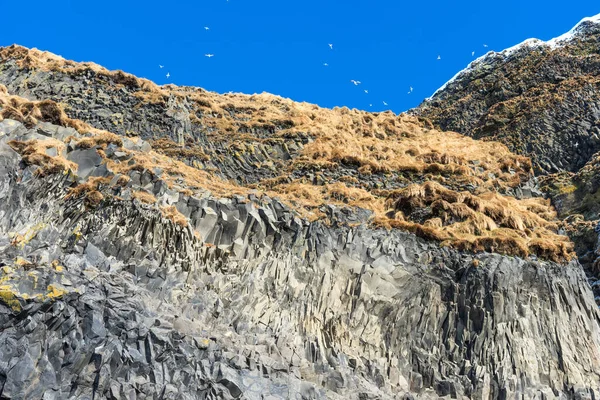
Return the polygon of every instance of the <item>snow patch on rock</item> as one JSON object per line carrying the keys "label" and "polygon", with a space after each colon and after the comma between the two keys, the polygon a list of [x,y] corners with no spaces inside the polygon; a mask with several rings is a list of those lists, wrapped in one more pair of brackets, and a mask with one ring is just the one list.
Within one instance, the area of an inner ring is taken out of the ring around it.
{"label": "snow patch on rock", "polygon": [[600,24],[600,14],[590,17],[585,17],[570,30],[567,32],[555,38],[545,41],[535,38],[530,38],[516,45],[506,49],[500,52],[490,51],[482,56],[471,62],[467,67],[456,74],[448,81],[434,92],[427,100],[432,99],[435,95],[443,90],[462,75],[472,70],[476,66],[492,57],[499,56],[506,58],[515,52],[523,48],[528,47],[533,48],[542,46],[546,46],[554,49],[563,46],[578,36],[578,34],[585,23],[589,23]]}

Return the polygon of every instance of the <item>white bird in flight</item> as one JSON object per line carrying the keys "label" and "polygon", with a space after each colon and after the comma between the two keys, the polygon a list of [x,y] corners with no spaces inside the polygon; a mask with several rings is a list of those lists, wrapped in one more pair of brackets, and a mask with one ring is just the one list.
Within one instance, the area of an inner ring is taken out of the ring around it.
{"label": "white bird in flight", "polygon": [[206,26],[203,28],[208,31],[210,28]]}
{"label": "white bird in flight", "polygon": [[163,65],[159,65],[159,68],[163,69],[161,68],[165,67]]}
{"label": "white bird in flight", "polygon": [[325,67],[329,66],[328,63],[324,63],[323,66],[327,66]]}
{"label": "white bird in flight", "polygon": [[367,95],[368,94],[368,90],[365,89],[364,91]]}
{"label": "white bird in flight", "polygon": [[473,50],[472,52],[472,56],[474,56],[475,52]]}
{"label": "white bird in flight", "polygon": [[388,102],[387,104],[384,100],[383,103],[383,105],[386,106],[388,105]]}
{"label": "white bird in flight", "polygon": [[361,84],[361,82],[356,80],[351,80],[352,83],[357,86],[357,85]]}
{"label": "white bird in flight", "polygon": [[331,50],[333,49],[333,44],[328,44]]}
{"label": "white bird in flight", "polygon": [[170,77],[170,73],[167,73],[166,76],[168,79]]}
{"label": "white bird in flight", "polygon": [[438,54],[437,60],[441,60],[441,56],[439,55]]}
{"label": "white bird in flight", "polygon": [[409,94],[413,92],[413,87],[411,86],[410,85],[409,90],[408,94]]}
{"label": "white bird in flight", "polygon": [[370,107],[372,107],[372,104],[369,104]]}
{"label": "white bird in flight", "polygon": [[206,57],[210,58],[214,56],[214,54],[205,54]]}
{"label": "white bird in flight", "polygon": [[487,44],[483,44],[483,47],[487,48],[489,46]]}

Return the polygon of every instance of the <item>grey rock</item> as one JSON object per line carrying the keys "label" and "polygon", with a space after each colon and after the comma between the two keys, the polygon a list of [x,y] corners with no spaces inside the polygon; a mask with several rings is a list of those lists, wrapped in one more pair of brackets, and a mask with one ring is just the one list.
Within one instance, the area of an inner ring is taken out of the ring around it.
{"label": "grey rock", "polygon": [[102,157],[98,154],[96,148],[92,148],[88,149],[82,150],[77,150],[71,151],[68,155],[68,159],[74,162],[78,165],[77,174],[82,178],[87,178],[91,174],[94,169],[100,165],[102,161]]}

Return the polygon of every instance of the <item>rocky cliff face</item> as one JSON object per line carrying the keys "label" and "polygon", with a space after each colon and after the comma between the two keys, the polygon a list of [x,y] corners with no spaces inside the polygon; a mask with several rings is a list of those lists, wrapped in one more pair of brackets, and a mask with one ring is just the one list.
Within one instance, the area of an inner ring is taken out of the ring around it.
{"label": "rocky cliff face", "polygon": [[600,15],[589,18],[585,18],[568,33],[547,42],[531,39],[499,53],[491,52],[472,63],[411,113],[430,118],[433,123],[443,129],[451,129],[476,138],[500,140],[513,151],[530,157],[539,176],[541,188],[552,201],[563,221],[563,230],[573,239],[581,263],[586,267],[597,296],[600,301],[600,266],[596,230],[600,210],[597,193],[599,186],[597,175],[600,140]]}
{"label": "rocky cliff face", "polygon": [[222,96],[191,88],[159,87],[121,72],[110,72],[91,64],[76,64],[45,53],[14,47],[1,50],[0,90],[0,327],[0,398],[169,398],[328,399],[431,398],[598,398],[600,394],[600,314],[579,262],[571,258],[573,245],[559,231],[555,212],[538,190],[527,158],[513,154],[497,143],[484,143],[450,132],[441,132],[413,117],[324,109],[271,96]]}
{"label": "rocky cliff face", "polygon": [[506,144],[512,151],[530,156],[538,172],[549,173],[564,171],[576,172],[585,165],[600,148],[600,16],[584,19],[567,34],[547,42],[531,39],[499,53],[491,52],[473,62],[413,112],[425,116],[444,130],[453,130],[473,137],[497,140]]}

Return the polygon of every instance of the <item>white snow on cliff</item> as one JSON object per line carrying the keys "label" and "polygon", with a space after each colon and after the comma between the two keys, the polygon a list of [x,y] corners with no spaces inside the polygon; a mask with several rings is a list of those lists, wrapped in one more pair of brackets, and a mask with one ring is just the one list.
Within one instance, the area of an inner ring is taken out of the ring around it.
{"label": "white snow on cliff", "polygon": [[547,41],[534,38],[527,39],[524,41],[516,45],[499,52],[491,51],[473,61],[464,69],[460,71],[453,77],[433,93],[427,100],[431,99],[433,97],[439,92],[446,88],[449,84],[465,73],[469,71],[482,62],[488,59],[488,58],[500,55],[506,58],[516,51],[525,47],[535,47],[546,46],[553,49],[561,46],[567,43],[576,37],[581,28],[584,23],[589,22],[597,24],[600,24],[600,13],[594,16],[584,18],[569,31],[557,37]]}

